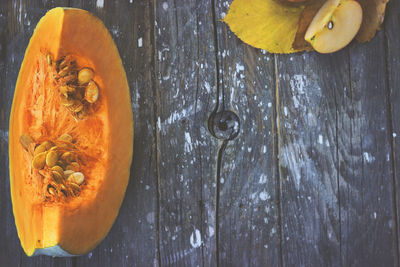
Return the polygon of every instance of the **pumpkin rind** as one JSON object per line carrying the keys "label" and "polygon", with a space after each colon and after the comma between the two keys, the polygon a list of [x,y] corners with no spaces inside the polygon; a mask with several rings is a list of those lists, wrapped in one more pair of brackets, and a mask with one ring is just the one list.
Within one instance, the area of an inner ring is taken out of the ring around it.
{"label": "pumpkin rind", "polygon": [[[21,244],[27,255],[73,256],[86,253],[95,247],[108,233],[118,213],[128,183],[133,145],[133,119],[127,78],[117,49],[109,33],[101,21],[87,11],[68,8],[56,8],[49,11],[39,22],[27,48],[17,81],[10,118],[9,146],[11,195],[15,220]],[[32,97],[33,76],[37,70],[37,57],[49,52],[56,58],[63,54],[73,54],[77,59],[78,63],[94,70],[95,82],[99,85],[101,108],[87,120],[77,121],[76,125],[68,126],[80,139],[80,145],[88,141],[89,151],[91,146],[101,151],[101,157],[88,167],[91,178],[81,196],[61,203],[43,203],[39,201],[40,197],[35,195],[34,189],[38,182],[26,179],[27,168],[26,164],[28,153],[19,142],[20,136],[38,126],[34,123],[42,123],[44,129],[40,136],[47,134],[54,139],[60,135],[58,127],[64,123],[73,124],[65,111],[50,109],[54,106],[46,106],[44,113],[51,111],[51,114],[44,114],[41,122],[26,116]]]}

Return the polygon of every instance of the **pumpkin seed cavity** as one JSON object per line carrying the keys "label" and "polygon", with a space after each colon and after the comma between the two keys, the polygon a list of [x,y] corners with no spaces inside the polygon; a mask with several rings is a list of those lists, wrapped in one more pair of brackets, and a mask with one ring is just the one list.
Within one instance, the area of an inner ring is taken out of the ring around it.
{"label": "pumpkin seed cavity", "polygon": [[47,140],[40,143],[38,143],[28,134],[24,134],[20,136],[20,143],[25,150],[29,152],[29,147],[34,144],[35,146],[33,151],[32,168],[38,171],[44,181],[45,195],[46,199],[53,200],[59,200],[62,198],[75,197],[79,196],[85,181],[85,175],[80,171],[81,167],[79,163],[79,157],[73,142],[73,137],[65,133],[58,137],[56,141]]}
{"label": "pumpkin seed cavity", "polygon": [[95,75],[94,71],[87,67],[79,68],[73,56],[69,55],[62,57],[58,61],[53,61],[52,55],[49,52],[46,56],[46,60],[48,64],[54,71],[54,77],[57,83],[58,93],[59,93],[61,105],[68,109],[72,116],[77,120],[82,120],[88,117],[94,110],[93,104],[99,99],[99,87],[93,79]]}

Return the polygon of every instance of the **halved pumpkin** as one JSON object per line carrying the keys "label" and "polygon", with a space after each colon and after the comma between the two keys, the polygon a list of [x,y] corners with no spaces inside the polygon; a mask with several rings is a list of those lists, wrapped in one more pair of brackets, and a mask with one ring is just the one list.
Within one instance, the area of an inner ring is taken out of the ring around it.
{"label": "halved pumpkin", "polygon": [[109,33],[101,21],[87,11],[67,8],[56,8],[51,10],[40,20],[28,45],[16,85],[10,120],[9,143],[11,194],[16,225],[22,246],[28,256],[37,255],[68,256],[84,254],[93,249],[108,233],[117,215],[128,184],[133,146],[133,119],[127,78],[117,49]]}

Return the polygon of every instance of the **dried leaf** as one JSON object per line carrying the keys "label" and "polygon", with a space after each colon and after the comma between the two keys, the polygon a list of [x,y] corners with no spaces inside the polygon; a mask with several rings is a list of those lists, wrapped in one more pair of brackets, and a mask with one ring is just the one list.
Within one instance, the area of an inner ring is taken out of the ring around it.
{"label": "dried leaf", "polygon": [[298,21],[305,6],[291,7],[282,5],[272,0],[234,0],[231,5],[228,13],[223,21],[228,24],[231,30],[244,42],[252,46],[263,49],[271,53],[291,53],[303,50],[304,49],[293,49],[292,45],[295,38],[298,26]]}
{"label": "dried leaf", "polygon": [[355,38],[361,43],[370,41],[375,35],[380,26],[383,22],[384,18],[386,5],[389,0],[358,0],[358,1],[362,7],[363,11],[363,21],[359,32]]}

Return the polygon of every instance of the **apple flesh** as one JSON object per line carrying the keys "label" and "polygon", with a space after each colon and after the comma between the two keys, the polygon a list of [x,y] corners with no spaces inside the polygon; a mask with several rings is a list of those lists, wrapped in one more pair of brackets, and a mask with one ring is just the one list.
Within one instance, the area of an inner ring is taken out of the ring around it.
{"label": "apple flesh", "polygon": [[362,9],[359,3],[354,0],[328,0],[317,13],[310,24],[305,35],[305,40],[310,43],[315,50],[320,53],[330,53],[338,51],[350,43],[357,33],[361,25],[362,19]]}

